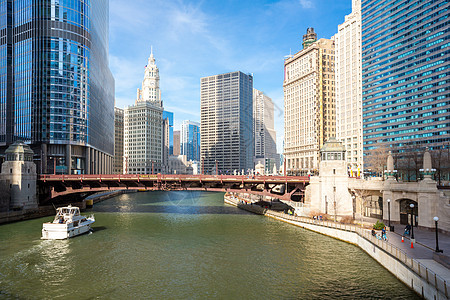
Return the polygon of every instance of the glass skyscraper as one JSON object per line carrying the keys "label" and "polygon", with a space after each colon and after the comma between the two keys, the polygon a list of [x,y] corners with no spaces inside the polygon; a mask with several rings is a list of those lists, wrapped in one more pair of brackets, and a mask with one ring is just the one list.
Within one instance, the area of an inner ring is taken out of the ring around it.
{"label": "glass skyscraper", "polygon": [[162,142],[163,148],[163,162],[162,160],[163,167],[162,172],[167,173],[169,173],[169,158],[173,153],[173,112],[165,111],[165,109],[162,113],[163,125],[162,123],[163,131],[163,144]]}
{"label": "glass skyscraper", "polygon": [[200,123],[186,120],[181,124],[181,137],[180,141],[181,155],[186,155],[187,161],[200,161]]}
{"label": "glass skyscraper", "polygon": [[38,165],[38,172],[43,173],[74,174],[111,173],[114,150],[114,80],[109,68],[108,51],[109,0],[0,0],[0,152],[13,142],[20,140],[30,145],[35,153],[34,159]]}
{"label": "glass skyscraper", "polygon": [[168,155],[173,155],[173,123],[174,125],[173,118],[173,112],[165,111],[163,111],[163,120],[167,120],[168,128],[168,139],[166,143],[168,147]]}
{"label": "glass skyscraper", "polygon": [[450,2],[443,0],[362,0],[362,83],[364,154],[378,147],[388,147],[396,152],[400,152],[427,147],[433,150],[441,148],[450,141],[450,84],[449,80],[450,64]]}

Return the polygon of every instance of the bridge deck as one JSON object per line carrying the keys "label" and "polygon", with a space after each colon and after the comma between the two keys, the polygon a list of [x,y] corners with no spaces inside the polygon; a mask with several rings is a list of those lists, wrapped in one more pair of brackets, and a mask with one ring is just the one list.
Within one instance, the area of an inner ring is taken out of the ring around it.
{"label": "bridge deck", "polygon": [[250,193],[263,196],[272,196],[289,200],[293,197],[303,197],[304,188],[309,182],[309,177],[305,176],[261,176],[207,175],[183,175],[161,174],[150,175],[136,174],[96,174],[92,175],[38,175],[38,183],[41,188],[40,192],[43,198],[50,199],[71,194],[90,193],[108,190],[126,189],[149,190],[184,190],[227,191]]}
{"label": "bridge deck", "polygon": [[138,174],[95,174],[93,175],[39,175],[38,180],[43,182],[52,181],[57,181],[61,182],[68,181],[112,181],[131,180],[154,181],[195,181],[199,182],[203,181],[220,182],[232,182],[271,183],[275,184],[286,183],[302,183],[309,182],[309,177],[305,176],[251,176],[241,175],[237,176],[231,175],[183,175],[161,174],[152,175]]}

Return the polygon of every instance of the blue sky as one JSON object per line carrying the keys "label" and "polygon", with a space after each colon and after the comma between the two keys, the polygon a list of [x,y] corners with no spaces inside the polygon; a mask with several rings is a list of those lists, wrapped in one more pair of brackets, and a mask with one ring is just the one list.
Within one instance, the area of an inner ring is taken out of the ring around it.
{"label": "blue sky", "polygon": [[174,112],[176,130],[183,120],[200,121],[200,78],[207,76],[240,70],[245,73],[254,73],[254,88],[261,90],[275,102],[275,128],[277,132],[278,151],[281,151],[283,132],[283,58],[291,52],[295,53],[301,49],[301,41],[307,27],[313,27],[320,38],[329,38],[336,33],[337,27],[351,11],[351,0],[291,0],[269,1],[249,0],[195,1],[173,0],[110,0],[110,66],[115,78],[116,88],[116,106],[123,108],[134,103],[137,89],[141,84],[151,45],[160,71],[162,97],[165,109]]}

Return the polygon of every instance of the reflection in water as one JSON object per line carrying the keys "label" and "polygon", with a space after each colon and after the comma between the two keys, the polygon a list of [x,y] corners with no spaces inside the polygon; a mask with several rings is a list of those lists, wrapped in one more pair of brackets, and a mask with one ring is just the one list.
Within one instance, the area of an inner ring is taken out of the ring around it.
{"label": "reflection in water", "polygon": [[229,298],[250,299],[285,298],[316,299],[329,298],[360,299],[374,298],[385,299],[416,299],[416,295],[357,247],[274,220],[252,214],[223,204],[223,194],[198,192],[152,192],[127,194],[96,204],[93,209],[96,219],[92,234],[79,236],[65,241],[39,241],[42,224],[47,219],[33,220],[0,226],[0,298],[42,299],[59,298],[102,299]]}
{"label": "reflection in water", "polygon": [[133,207],[133,203],[132,199],[129,194],[125,194],[121,196],[121,200],[119,205],[117,207],[119,212],[123,212],[123,213],[131,211]]}
{"label": "reflection in water", "polygon": [[68,281],[71,276],[73,276],[73,267],[70,258],[70,240],[42,240],[42,246],[41,250],[38,254],[41,256],[35,267],[36,275],[39,275],[41,284],[48,288],[51,288],[70,283]]}

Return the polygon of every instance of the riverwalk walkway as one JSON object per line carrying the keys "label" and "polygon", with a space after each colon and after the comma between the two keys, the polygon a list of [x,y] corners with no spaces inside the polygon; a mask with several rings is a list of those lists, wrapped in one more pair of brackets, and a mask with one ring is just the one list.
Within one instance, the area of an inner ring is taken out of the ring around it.
{"label": "riverwalk walkway", "polygon": [[[447,267],[433,259],[436,254],[435,250],[436,248],[436,236],[435,232],[420,228],[414,228],[414,235],[415,239],[414,248],[411,248],[411,242],[409,236],[404,236],[404,242],[402,242],[402,235],[405,227],[401,225],[395,225],[395,232],[387,232],[388,238],[388,242],[394,245],[405,252],[409,256],[422,264],[444,279],[446,282],[450,283],[450,271]],[[440,233],[438,234],[439,249],[443,251],[442,255],[450,257],[450,237],[448,234]]]}

